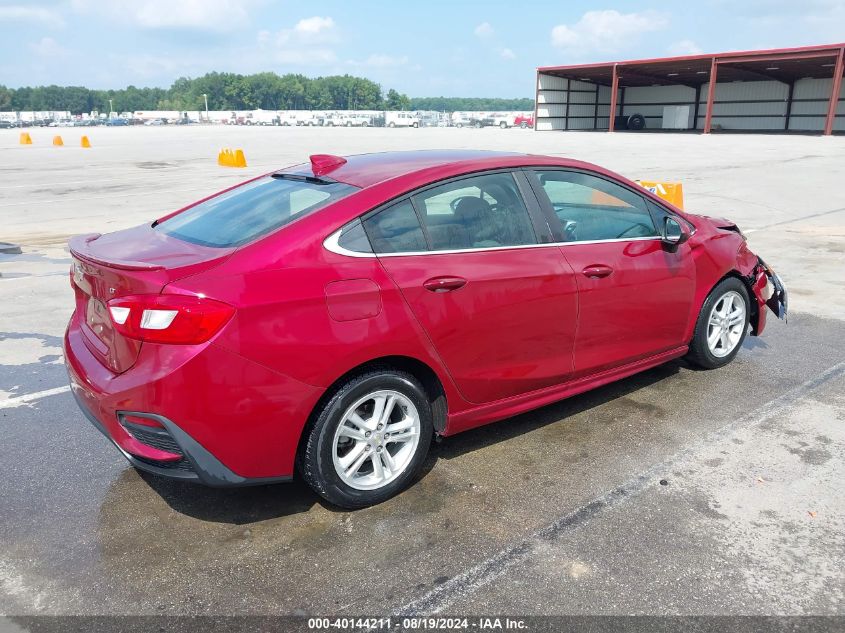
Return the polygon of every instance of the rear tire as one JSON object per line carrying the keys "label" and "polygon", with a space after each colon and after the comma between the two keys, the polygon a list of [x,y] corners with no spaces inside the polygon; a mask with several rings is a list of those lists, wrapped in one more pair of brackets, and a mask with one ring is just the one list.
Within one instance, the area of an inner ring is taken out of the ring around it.
{"label": "rear tire", "polygon": [[343,508],[356,509],[380,503],[403,491],[418,475],[428,451],[433,434],[431,405],[423,387],[415,377],[405,372],[385,368],[376,369],[352,378],[339,387],[315,414],[313,421],[306,429],[298,466],[304,480],[321,496],[331,503]]}
{"label": "rear tire", "polygon": [[692,363],[704,369],[715,369],[726,365],[734,359],[743,343],[748,331],[750,308],[749,296],[745,286],[738,278],[730,277],[720,282],[710,293],[705,301],[697,320],[687,359]]}

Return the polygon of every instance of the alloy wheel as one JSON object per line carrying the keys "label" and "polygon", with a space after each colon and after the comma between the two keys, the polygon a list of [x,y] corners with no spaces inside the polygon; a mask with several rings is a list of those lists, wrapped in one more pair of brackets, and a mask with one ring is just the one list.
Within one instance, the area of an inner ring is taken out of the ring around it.
{"label": "alloy wheel", "polygon": [[731,290],[722,295],[714,304],[708,319],[707,334],[707,343],[710,353],[717,358],[722,358],[730,354],[734,350],[741,339],[746,325],[746,310],[745,301],[738,292]]}
{"label": "alloy wheel", "polygon": [[334,435],[332,450],[333,462],[336,473],[345,484],[359,490],[373,490],[381,488],[393,481],[405,471],[413,459],[420,439],[420,417],[416,407],[408,397],[395,390],[379,390],[361,397],[347,409]]}

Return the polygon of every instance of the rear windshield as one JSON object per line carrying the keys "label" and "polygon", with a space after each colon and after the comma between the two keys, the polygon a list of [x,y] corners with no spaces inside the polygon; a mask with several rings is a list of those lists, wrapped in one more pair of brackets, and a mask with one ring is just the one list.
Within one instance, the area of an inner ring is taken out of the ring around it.
{"label": "rear windshield", "polygon": [[267,176],[243,185],[205,201],[156,225],[155,229],[174,237],[190,242],[212,247],[235,247],[249,242],[354,192],[358,188],[344,183],[330,182],[324,183]]}

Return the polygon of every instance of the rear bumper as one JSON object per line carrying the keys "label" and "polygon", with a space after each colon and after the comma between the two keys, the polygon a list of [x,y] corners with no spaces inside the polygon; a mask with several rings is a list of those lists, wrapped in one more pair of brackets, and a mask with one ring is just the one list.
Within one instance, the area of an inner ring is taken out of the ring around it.
{"label": "rear bumper", "polygon": [[[174,423],[163,416],[154,416],[156,421],[162,424],[179,448],[183,458],[175,462],[155,460],[134,455],[123,448],[109,433],[105,426],[89,409],[76,390],[72,391],[81,411],[86,417],[127,459],[137,469],[167,478],[196,482],[215,487],[227,487],[257,485],[286,482],[292,479],[291,475],[262,478],[245,478],[234,473]],[[137,412],[120,412],[130,414]]]}
{"label": "rear bumper", "polygon": [[[114,374],[101,364],[85,345],[75,314],[71,319],[64,340],[65,359],[72,391],[83,413],[121,452],[136,468],[162,476],[216,486],[255,485],[289,480],[293,476],[296,452],[303,426],[323,390],[297,381],[212,344],[195,347],[144,344],[134,366],[123,374]],[[153,434],[136,433],[123,417],[127,415],[145,417],[157,426]]]}

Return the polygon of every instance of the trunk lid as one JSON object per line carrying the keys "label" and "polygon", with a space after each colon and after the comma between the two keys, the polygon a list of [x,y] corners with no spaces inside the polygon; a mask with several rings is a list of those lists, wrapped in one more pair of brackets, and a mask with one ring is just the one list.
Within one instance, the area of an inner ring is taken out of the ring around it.
{"label": "trunk lid", "polygon": [[208,269],[221,262],[233,252],[235,248],[214,248],[186,242],[157,231],[148,224],[102,236],[97,234],[74,237],[69,241],[72,260],[71,275],[75,292],[76,314],[81,326],[86,346],[101,363],[115,373],[121,373],[132,367],[140,352],[142,342],[121,335],[114,328],[107,304],[112,299],[129,295],[148,294],[160,294],[166,285],[176,280]]}

